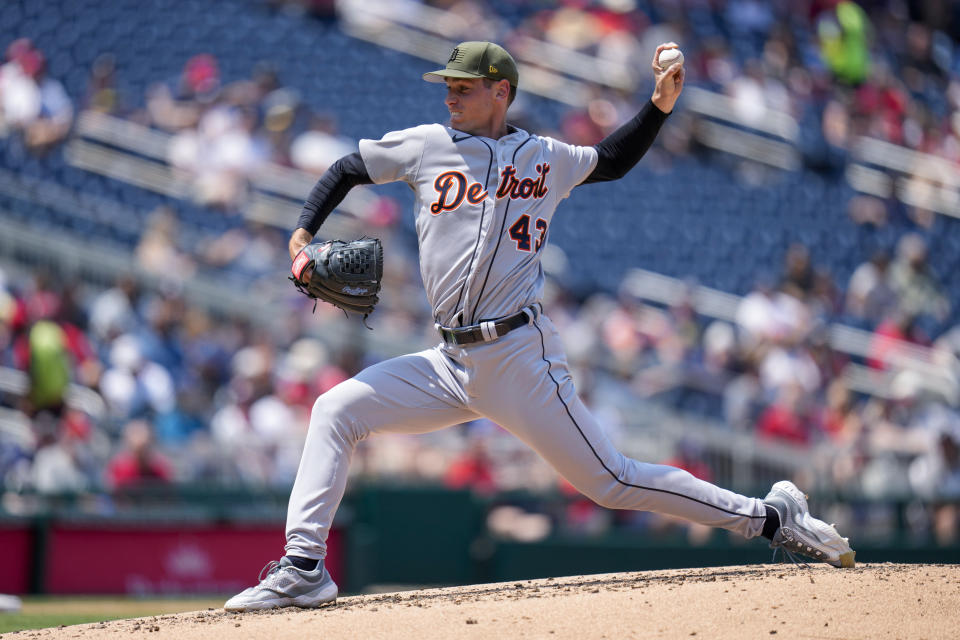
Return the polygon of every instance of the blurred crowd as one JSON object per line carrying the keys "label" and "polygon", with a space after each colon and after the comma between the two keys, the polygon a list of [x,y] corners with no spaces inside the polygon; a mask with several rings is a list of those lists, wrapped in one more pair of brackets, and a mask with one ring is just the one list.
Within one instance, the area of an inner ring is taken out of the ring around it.
{"label": "blurred crowd", "polygon": [[[807,487],[877,498],[913,495],[936,502],[960,499],[960,390],[956,380],[960,327],[932,342],[915,328],[915,289],[899,290],[900,271],[923,272],[915,236],[906,236],[888,265],[881,255],[862,266],[875,271],[871,286],[852,286],[865,278],[859,268],[846,292],[826,287],[805,246],[791,246],[779,281],[761,283],[739,303],[733,323],[698,315],[692,293],[676,305],[661,309],[636,298],[625,285],[618,294],[596,293],[579,300],[555,278],[549,278],[545,307],[565,341],[578,390],[615,441],[629,441],[630,409],[637,397],[666,403],[719,430],[751,434],[760,442],[788,447],[799,459],[783,472],[803,474]],[[37,274],[32,280],[7,279],[0,288],[0,365],[26,373],[26,393],[5,393],[3,404],[30,418],[19,440],[4,432],[0,470],[6,487],[49,493],[148,486],[171,482],[286,487],[293,481],[312,403],[318,395],[384,355],[348,339],[331,348],[309,329],[342,321],[342,336],[366,329],[337,316],[332,306],[313,317],[307,308],[295,309],[281,336],[235,318],[217,317],[185,300],[175,291],[145,290],[128,278],[103,291]],[[424,437],[382,436],[362,443],[352,472],[371,478],[440,482],[486,494],[517,489],[570,490],[545,464],[497,425],[480,420]],[[862,359],[835,349],[829,338],[829,319],[845,308],[851,314],[862,313],[865,305],[879,305],[883,318]],[[661,460],[709,479],[718,477],[718,455],[688,439],[677,439],[673,455]],[[928,360],[944,377],[929,378],[897,358],[910,355],[911,346],[930,348]],[[589,529],[612,518],[578,501],[570,521]],[[98,412],[71,400],[71,384],[96,390],[104,403]],[[866,370],[869,385],[850,386],[849,366]],[[929,280],[929,312],[944,304],[935,281]],[[954,539],[956,517],[944,526],[943,539]],[[404,337],[412,342],[423,337],[416,328]]]}
{"label": "blurred crowd", "polygon": [[[572,0],[524,5],[506,0],[428,0],[424,3],[444,9],[461,20],[449,20],[450,39],[488,39],[499,41],[533,67],[544,64],[532,42],[544,42],[578,54],[583,54],[633,75],[632,85],[643,87],[638,93],[595,86],[595,97],[585,109],[569,112],[561,127],[565,140],[590,145],[637,111],[637,100],[645,100],[650,54],[660,42],[677,41],[686,54],[687,83],[726,94],[735,100],[735,110],[744,122],[762,118],[766,109],[788,113],[801,123],[804,134],[815,137],[802,143],[810,166],[839,168],[851,142],[861,134],[960,161],[960,56],[960,11],[955,4],[929,0],[818,0],[763,2],[756,0],[702,1]],[[684,152],[690,140],[670,139],[671,151]],[[506,22],[502,9],[519,20]]]}
{"label": "blurred crowd", "polygon": [[[565,0],[547,3],[519,3],[508,0],[424,0],[424,4],[446,11],[445,36],[451,39],[491,39],[502,43],[527,65],[545,65],[543,43],[572,69],[585,55],[601,69],[606,65],[631,78],[615,87],[599,82],[591,85],[592,97],[585,108],[568,110],[559,123],[537,122],[537,129],[555,129],[565,141],[591,145],[634,114],[647,95],[649,55],[661,41],[678,41],[686,53],[687,83],[728,95],[734,100],[736,117],[746,124],[763,118],[768,109],[790,114],[800,125],[801,139],[797,141],[807,166],[820,170],[842,171],[854,140],[868,136],[957,162],[960,158],[960,11],[951,3],[923,0],[763,2],[752,0],[667,2],[656,0]],[[117,89],[115,55],[103,54],[93,63],[87,95],[68,97],[60,82],[46,73],[45,56],[25,37],[8,44],[0,75],[0,135],[21,131],[29,148],[45,152],[71,129],[75,102],[87,108],[122,116],[175,135],[167,161],[192,177],[198,202],[234,210],[245,198],[250,179],[267,161],[318,173],[357,144],[338,133],[335,114],[314,110],[296,91],[280,84],[278,70],[263,63],[245,80],[224,82],[216,56],[202,52],[188,59],[180,76],[151,85],[146,96],[124,96]],[[670,154],[685,154],[696,148],[687,114],[680,114],[662,136],[661,147]],[[930,164],[920,168],[929,184],[956,186],[955,177]],[[272,5],[299,6],[325,18],[332,13],[333,2],[276,2]],[[532,118],[520,100],[512,115],[522,123]]]}
{"label": "blurred crowd", "polygon": [[[581,294],[548,272],[546,310],[563,335],[579,391],[616,442],[629,439],[631,397],[651,399],[699,416],[719,428],[794,450],[810,486],[872,497],[918,495],[934,506],[916,522],[944,541],[956,540],[960,491],[960,392],[956,381],[960,326],[932,336],[923,329],[947,321],[952,309],[942,281],[929,266],[924,236],[903,234],[892,253],[877,252],[844,283],[815,263],[812,249],[798,244],[785,250],[781,272],[760,278],[728,322],[700,315],[692,289],[683,302],[664,309],[643,302],[624,282],[617,291]],[[147,287],[130,277],[105,290],[45,273],[0,276],[0,366],[24,375],[0,385],[0,475],[6,488],[50,493],[194,483],[288,487],[295,473],[313,399],[385,354],[352,334],[364,330],[322,306],[313,317],[305,299],[290,304],[281,334],[189,303],[179,287]],[[681,42],[688,59],[688,82],[731,95],[748,119],[761,107],[791,113],[812,138],[801,142],[807,167],[828,171],[843,169],[852,139],[866,135],[960,161],[960,89],[957,42],[960,20],[948,2],[653,2],[572,0],[536,4],[513,24],[495,18],[512,0],[436,0],[429,3],[462,18],[469,31],[447,34],[452,39],[495,39],[522,57],[532,38],[628,66],[646,78],[646,61],[657,42]],[[0,136],[20,136],[35,154],[53,152],[72,128],[75,103],[171,134],[168,163],[192,179],[198,202],[232,213],[247,199],[251,181],[269,164],[318,173],[357,145],[338,132],[335,116],[312,109],[266,64],[253,69],[248,79],[225,82],[214,55],[193,55],[177,78],[152,85],[142,100],[118,92],[116,59],[104,53],[92,67],[87,95],[71,97],[45,71],[44,55],[24,38],[8,44],[0,74]],[[419,438],[380,437],[362,443],[352,471],[366,477],[428,480],[487,494],[514,489],[570,490],[546,465],[495,424],[482,420]],[[249,224],[202,248],[183,241],[175,209],[156,210],[135,251],[143,270],[187,281],[201,265],[227,266],[244,275],[272,274],[286,262],[285,236],[274,229]],[[436,340],[418,283],[415,248],[395,239],[379,319],[401,343],[419,346]],[[645,93],[597,87],[588,107],[567,112],[556,128],[567,141],[591,145],[634,112]],[[662,526],[607,513],[571,497],[566,506],[565,525],[593,532],[612,526]],[[510,508],[492,513],[492,530],[534,538],[546,529],[542,514]],[[707,479],[722,479],[709,451],[686,441],[662,459]],[[871,331],[865,354],[838,351],[829,327],[837,317]],[[398,217],[398,203],[382,196],[364,212],[364,221],[389,241]],[[886,204],[860,195],[850,202],[850,216],[859,223],[884,224]],[[660,142],[670,155],[695,151],[688,125],[673,121]],[[313,328],[336,324],[345,341],[329,345]],[[918,346],[937,374],[904,363],[914,357]],[[77,388],[94,390],[103,404],[78,402]],[[930,227],[930,216],[911,208],[917,226]]]}

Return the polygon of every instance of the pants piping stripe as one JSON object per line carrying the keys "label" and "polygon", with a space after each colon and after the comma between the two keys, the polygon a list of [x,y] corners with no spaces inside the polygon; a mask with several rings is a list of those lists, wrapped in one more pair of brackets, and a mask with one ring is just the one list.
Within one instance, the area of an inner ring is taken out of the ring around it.
{"label": "pants piping stripe", "polygon": [[570,411],[569,407],[562,397],[559,383],[553,375],[551,369],[551,363],[546,357],[544,336],[538,322],[533,322],[534,326],[540,334],[543,361],[547,364],[548,374],[556,387],[557,397],[563,405],[568,416],[576,429],[595,457],[604,469],[615,481],[621,485],[648,491],[653,491],[673,495],[693,501],[728,514],[754,519],[764,519],[766,515],[747,515],[718,506],[681,493],[657,488],[638,485],[626,482],[617,476],[605,463],[592,444],[587,438]]}

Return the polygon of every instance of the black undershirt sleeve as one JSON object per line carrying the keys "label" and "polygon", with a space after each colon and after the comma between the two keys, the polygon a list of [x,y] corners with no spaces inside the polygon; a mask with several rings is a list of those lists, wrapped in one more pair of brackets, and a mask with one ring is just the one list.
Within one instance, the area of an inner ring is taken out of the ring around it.
{"label": "black undershirt sleeve", "polygon": [[594,146],[598,154],[597,166],[581,184],[609,181],[621,178],[636,165],[652,144],[663,124],[669,115],[663,112],[649,100],[636,116]]}
{"label": "black undershirt sleeve", "polygon": [[311,235],[315,235],[324,221],[354,186],[373,183],[358,151],[338,159],[316,183],[304,204],[298,223],[298,227],[307,230]]}

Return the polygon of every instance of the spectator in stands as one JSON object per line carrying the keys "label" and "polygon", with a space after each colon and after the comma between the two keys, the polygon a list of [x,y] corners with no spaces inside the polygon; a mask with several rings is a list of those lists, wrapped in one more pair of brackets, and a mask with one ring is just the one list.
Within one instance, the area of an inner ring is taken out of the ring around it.
{"label": "spectator in stands", "polygon": [[844,0],[837,3],[833,10],[822,12],[818,19],[817,30],[820,40],[822,56],[833,73],[840,81],[852,85],[860,84],[866,77],[870,62],[868,46],[868,38],[871,27],[869,18],[863,8],[851,1]]}
{"label": "spectator in stands", "polygon": [[954,500],[960,498],[960,416],[945,407],[940,406],[934,424],[929,424],[925,431],[929,439],[927,450],[911,463],[910,472],[911,486],[917,494],[928,499],[939,499]]}
{"label": "spectator in stands", "polygon": [[757,425],[757,432],[759,436],[788,443],[806,446],[812,444],[813,438],[813,431],[811,422],[808,417],[804,391],[798,384],[787,384],[779,388],[775,401],[760,416]]}
{"label": "spectator in stands", "polygon": [[25,130],[39,116],[41,99],[39,87],[34,78],[41,63],[40,54],[34,50],[32,43],[28,38],[18,38],[7,47],[4,64],[0,68],[0,134]]}
{"label": "spectator in stands", "polygon": [[219,66],[215,57],[209,54],[198,54],[189,59],[179,77],[170,84],[158,82],[150,86],[147,91],[146,107],[150,123],[166,131],[177,132],[197,127],[206,108],[214,103],[220,92],[220,79]]}
{"label": "spectator in stands", "polygon": [[811,328],[811,319],[809,310],[801,300],[787,291],[774,291],[766,281],[761,277],[751,292],[741,300],[736,312],[736,321],[741,331],[741,338],[747,348],[751,349],[762,343],[785,340],[794,342],[805,337]]}
{"label": "spectator in stands", "polygon": [[731,362],[730,370],[732,374],[730,381],[722,389],[723,415],[725,423],[731,428],[744,431],[753,428],[763,403],[764,395],[756,365],[748,354],[744,354]]}
{"label": "spectator in stands", "polygon": [[809,250],[805,245],[798,243],[790,244],[785,256],[784,275],[780,286],[781,290],[786,291],[799,300],[805,300],[813,294],[815,283],[815,273],[812,263]]}
{"label": "spectator in stands", "polygon": [[846,312],[855,317],[875,323],[888,315],[894,308],[897,302],[897,297],[888,280],[889,255],[886,251],[878,250],[872,255],[870,259],[857,267],[851,277],[847,286],[846,307]]}
{"label": "spectator in stands", "polygon": [[136,336],[131,334],[125,334],[115,339],[110,348],[110,368],[105,371],[100,382],[100,387],[111,413],[116,419],[123,420],[151,417],[170,411],[175,403],[175,389],[173,380],[169,372],[161,366],[149,360],[144,356],[142,344]]}
{"label": "spectator in stands", "polygon": [[261,132],[269,149],[269,161],[282,166],[293,166],[292,155],[292,142],[300,112],[302,108],[298,92],[289,89],[281,88],[272,91],[261,100],[258,107],[262,114],[262,128]]}
{"label": "spectator in stands", "polygon": [[749,127],[759,123],[767,116],[768,110],[783,112],[793,111],[791,97],[782,83],[776,78],[765,74],[760,60],[749,60],[744,65],[743,72],[730,78],[724,89],[730,97],[738,119]]}
{"label": "spectator in stands", "polygon": [[26,38],[19,38],[9,45],[6,52],[6,63],[0,66],[0,134],[9,129],[22,132],[26,147],[35,152],[43,153],[66,136],[72,124],[73,116],[73,105],[62,84],[47,75],[45,56]]}
{"label": "spectator in stands", "polygon": [[73,104],[61,82],[48,76],[45,58],[37,51],[39,59],[38,66],[33,73],[33,79],[39,90],[39,111],[36,118],[27,126],[25,133],[25,141],[29,149],[36,153],[45,153],[67,136],[72,125],[74,112]]}
{"label": "spectator in stands", "polygon": [[24,290],[14,309],[15,313],[12,318],[11,363],[14,367],[27,372],[30,377],[32,392],[28,395],[25,410],[30,414],[45,409],[59,414],[63,406],[63,396],[70,381],[75,380],[81,384],[93,385],[99,377],[100,367],[85,331],[85,316],[77,307],[73,291],[77,285],[73,282],[61,283],[51,274],[40,271],[35,276],[31,287]]}
{"label": "spectator in stands", "polygon": [[897,370],[901,365],[898,359],[906,355],[905,351],[911,344],[927,346],[927,338],[917,329],[915,316],[903,311],[895,310],[882,321],[876,329],[871,339],[867,362],[868,366],[877,369],[888,369]]}
{"label": "spectator in stands", "polygon": [[468,489],[480,495],[488,495],[494,493],[496,489],[493,464],[488,449],[488,442],[482,430],[470,430],[467,424],[467,448],[453,459],[447,468],[443,478],[444,486],[455,489]]}
{"label": "spectator in stands", "polygon": [[648,328],[642,321],[645,308],[642,302],[622,295],[617,304],[610,309],[600,327],[603,343],[610,355],[612,368],[625,377],[629,376],[644,364],[643,360],[649,356],[648,351],[653,347],[653,337],[644,331]]}
{"label": "spectator in stands", "polygon": [[897,246],[896,258],[889,267],[888,282],[898,299],[898,308],[904,314],[911,317],[926,315],[943,322],[950,310],[950,305],[943,292],[927,261],[927,246],[921,235],[910,233],[901,238]]}
{"label": "spectator in stands", "polygon": [[37,447],[30,470],[30,485],[39,492],[54,494],[84,491],[99,486],[98,474],[103,465],[109,445],[106,435],[93,424],[85,414],[69,408],[59,416],[45,411],[33,417],[33,430],[36,435]]}
{"label": "spectator in stands", "polygon": [[311,117],[309,128],[294,139],[290,149],[291,162],[296,168],[320,175],[326,171],[332,163],[341,157],[350,153],[357,147],[357,142],[338,133],[335,119],[329,115],[315,114]]}
{"label": "spectator in stands", "polygon": [[148,87],[146,93],[146,111],[145,118],[148,123],[162,130],[174,133],[195,127],[202,112],[202,106],[190,100],[178,100],[171,89],[163,83],[157,82]]}
{"label": "spectator in stands", "polygon": [[819,428],[824,433],[835,443],[842,446],[854,443],[859,436],[863,426],[861,415],[853,394],[845,382],[839,378],[833,378],[827,387],[826,404],[821,411]]}
{"label": "spectator in stands", "polygon": [[935,538],[940,545],[954,545],[960,537],[960,510],[957,506],[957,501],[960,496],[960,418],[953,411],[943,411],[940,419],[927,433],[929,439],[928,450],[914,459],[909,468],[910,487],[920,496],[933,503],[933,530]]}
{"label": "spectator in stands", "polygon": [[221,449],[233,458],[242,479],[253,484],[273,484],[281,486],[291,482],[295,475],[308,422],[305,410],[295,405],[291,398],[278,395],[273,377],[275,350],[270,344],[261,341],[257,344],[240,349],[233,358],[233,374],[229,390],[230,399],[211,418],[211,429],[214,440]]}
{"label": "spectator in stands", "polygon": [[908,488],[911,462],[917,457],[929,454],[937,441],[936,434],[956,423],[956,415],[944,405],[941,396],[929,387],[923,376],[913,371],[906,370],[897,374],[890,385],[888,399],[870,399],[863,410],[863,419],[866,430],[868,458],[859,476],[861,487],[867,495],[882,497]]}
{"label": "spectator in stands", "polygon": [[245,226],[231,229],[220,235],[208,243],[201,257],[209,266],[228,267],[233,271],[252,281],[265,276],[270,279],[271,284],[281,252],[278,248],[278,237],[283,233],[276,227],[249,221]]}
{"label": "spectator in stands", "polygon": [[831,341],[829,325],[823,324],[817,326],[808,337],[805,343],[807,353],[818,369],[821,382],[820,389],[826,388],[830,381],[842,377],[845,369],[849,363],[850,359],[849,355],[835,348]]}
{"label": "spectator in stands", "polygon": [[146,228],[143,232],[135,252],[138,264],[150,273],[177,282],[185,282],[196,271],[196,265],[191,255],[180,248],[179,227],[176,213],[170,206],[162,205],[154,210],[149,216]]}
{"label": "spectator in stands", "polygon": [[115,114],[124,112],[124,105],[116,85],[116,56],[111,53],[102,53],[95,59],[91,68],[90,77],[84,102],[85,108],[105,114]]}
{"label": "spectator in stands", "polygon": [[120,275],[113,287],[101,291],[94,296],[89,306],[88,315],[91,339],[97,342],[101,361],[109,362],[109,346],[115,338],[126,332],[134,330],[138,320],[136,311],[141,295],[138,284],[127,274]]}
{"label": "spectator in stands", "polygon": [[175,403],[169,411],[158,415],[154,421],[154,430],[158,446],[175,449],[179,448],[188,449],[192,438],[198,434],[206,434],[208,430],[208,397],[203,394],[201,388],[191,387],[186,387],[178,390]]}
{"label": "spectator in stands", "polygon": [[27,342],[29,347],[29,361],[28,370],[30,385],[27,397],[29,404],[28,414],[34,414],[41,411],[51,411],[60,414],[65,406],[65,398],[71,378],[71,365],[66,345],[66,337],[61,328],[49,320],[43,320],[34,324],[29,331]]}
{"label": "spectator in stands", "polygon": [[152,429],[149,423],[141,420],[135,420],[126,424],[123,430],[123,448],[110,461],[106,470],[106,485],[113,490],[144,488],[170,483],[174,478],[172,465],[165,457],[154,449]]}
{"label": "spectator in stands", "polygon": [[144,321],[136,334],[144,358],[161,366],[174,378],[183,378],[184,370],[183,340],[180,333],[182,320],[185,314],[186,302],[181,296],[171,292],[151,297],[145,308]]}
{"label": "spectator in stands", "polygon": [[222,100],[213,102],[203,113],[195,129],[187,128],[181,129],[170,142],[168,158],[172,165],[187,172],[193,178],[194,198],[201,204],[234,212],[247,196],[248,179],[256,175],[256,171],[269,155],[262,139],[256,134],[257,116],[255,109],[248,105],[234,105]]}
{"label": "spectator in stands", "polygon": [[788,340],[784,339],[773,344],[767,349],[760,362],[759,370],[761,384],[770,396],[777,395],[786,386],[795,386],[805,394],[812,395],[819,389],[823,381],[820,371],[804,342],[797,340]]}

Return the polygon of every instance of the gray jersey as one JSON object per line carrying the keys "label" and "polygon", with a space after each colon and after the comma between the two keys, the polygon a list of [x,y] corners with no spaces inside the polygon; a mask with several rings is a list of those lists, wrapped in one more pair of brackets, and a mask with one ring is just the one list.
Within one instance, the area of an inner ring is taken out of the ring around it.
{"label": "gray jersey", "polygon": [[468,325],[509,314],[540,300],[544,283],[540,257],[558,203],[591,173],[597,162],[597,151],[592,147],[575,146],[515,129],[498,140],[467,134],[436,123],[389,133],[379,140],[360,140],[359,150],[371,179],[377,184],[403,180],[413,189],[416,197],[414,209],[419,240],[421,272],[426,292],[437,322],[446,326]]}

